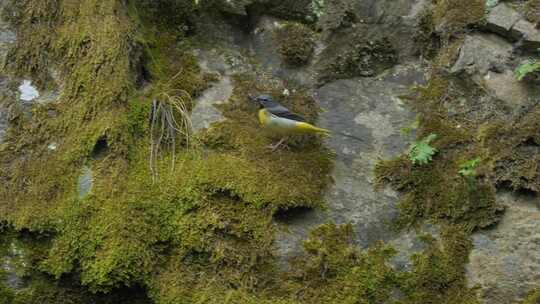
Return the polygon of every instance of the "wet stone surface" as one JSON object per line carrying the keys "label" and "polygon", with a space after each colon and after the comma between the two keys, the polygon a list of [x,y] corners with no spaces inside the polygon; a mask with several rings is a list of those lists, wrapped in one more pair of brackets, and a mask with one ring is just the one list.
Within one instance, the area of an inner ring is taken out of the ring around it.
{"label": "wet stone surface", "polygon": [[470,255],[470,262],[467,268],[467,274],[470,286],[480,286],[479,295],[484,303],[496,304],[513,303],[525,297],[529,291],[540,286],[540,225],[540,199],[536,196],[504,193],[497,196],[499,201],[505,205],[506,211],[502,220],[497,226],[490,230],[482,231],[473,234],[473,240],[474,248]]}

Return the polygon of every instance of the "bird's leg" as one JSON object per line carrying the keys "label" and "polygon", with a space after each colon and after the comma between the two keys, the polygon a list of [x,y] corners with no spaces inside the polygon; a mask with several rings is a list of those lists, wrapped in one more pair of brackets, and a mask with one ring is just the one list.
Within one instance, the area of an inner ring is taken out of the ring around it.
{"label": "bird's leg", "polygon": [[287,137],[283,137],[279,142],[273,145],[270,145],[269,147],[273,153],[275,151],[281,146],[282,146],[287,139]]}

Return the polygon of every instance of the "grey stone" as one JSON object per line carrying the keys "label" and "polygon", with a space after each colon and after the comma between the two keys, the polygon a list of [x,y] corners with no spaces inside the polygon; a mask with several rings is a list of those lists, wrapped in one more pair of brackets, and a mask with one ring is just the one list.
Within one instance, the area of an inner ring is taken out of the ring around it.
{"label": "grey stone", "polygon": [[512,53],[512,45],[503,39],[494,35],[489,34],[485,35],[479,34],[471,34],[466,37],[464,42],[461,47],[459,56],[456,62],[450,70],[453,73],[460,73],[464,71],[470,74],[477,74],[484,75],[491,69],[496,66],[503,65],[510,60]]}
{"label": "grey stone", "polygon": [[467,274],[470,286],[479,285],[479,295],[483,302],[491,304],[515,303],[524,298],[529,291],[540,286],[540,228],[538,224],[540,220],[540,203],[538,197],[526,195],[517,195],[509,193],[499,195],[499,200],[508,208],[502,220],[494,229],[476,232],[473,236],[474,248],[470,255],[470,262],[467,268]]}
{"label": "grey stone", "polygon": [[492,9],[488,15],[487,20],[486,27],[490,30],[513,41],[520,41],[520,47],[533,51],[534,51],[540,47],[540,30],[537,29],[534,24],[526,20],[515,10],[506,4],[502,3]]}
{"label": "grey stone", "polygon": [[506,70],[501,73],[497,73],[489,71],[483,78],[483,85],[487,91],[497,98],[503,101],[511,108],[516,109],[521,106],[529,104],[533,98],[533,96],[540,96],[540,91],[538,88],[530,86],[521,81],[517,80],[514,74],[511,70]]}
{"label": "grey stone", "polygon": [[515,24],[521,19],[521,15],[513,9],[504,3],[502,3],[491,9],[487,17],[487,28],[499,34],[506,36],[510,36],[510,31]]}
{"label": "grey stone", "polygon": [[78,179],[78,195],[80,199],[85,198],[92,189],[93,184],[94,180],[92,171],[89,167],[85,166],[84,166],[80,175]]}
{"label": "grey stone", "polygon": [[206,51],[200,50],[197,54],[201,68],[204,72],[211,73],[219,73],[221,76],[218,82],[213,84],[210,88],[204,91],[195,101],[195,105],[192,111],[191,116],[194,131],[199,132],[200,130],[208,128],[212,124],[221,121],[225,119],[219,110],[214,106],[224,103],[231,97],[234,87],[230,75],[239,70],[242,65],[234,60],[230,56],[228,61],[224,54],[220,54],[215,50]]}
{"label": "grey stone", "polygon": [[522,47],[531,51],[536,51],[540,46],[540,31],[535,26],[535,25],[523,19],[521,19],[513,26],[512,31],[521,41]]}
{"label": "grey stone", "polygon": [[233,87],[229,76],[223,76],[218,83],[214,84],[211,88],[206,90],[202,95],[195,100],[195,105],[191,117],[194,131],[197,132],[203,129],[209,128],[211,124],[225,119],[219,110],[214,106],[225,102],[232,95]]}

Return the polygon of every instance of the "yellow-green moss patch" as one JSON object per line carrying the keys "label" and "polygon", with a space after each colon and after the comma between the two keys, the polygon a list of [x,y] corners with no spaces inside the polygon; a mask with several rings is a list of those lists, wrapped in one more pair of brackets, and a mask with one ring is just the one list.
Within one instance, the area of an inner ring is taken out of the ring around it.
{"label": "yellow-green moss patch", "polygon": [[314,32],[308,27],[299,23],[288,22],[276,29],[275,33],[279,47],[279,51],[287,64],[294,66],[298,66],[306,64],[313,54],[315,46]]}
{"label": "yellow-green moss patch", "polygon": [[433,19],[436,30],[447,35],[460,31],[467,27],[467,26],[481,22],[484,18],[486,10],[485,1],[481,0],[436,0],[433,11]]}

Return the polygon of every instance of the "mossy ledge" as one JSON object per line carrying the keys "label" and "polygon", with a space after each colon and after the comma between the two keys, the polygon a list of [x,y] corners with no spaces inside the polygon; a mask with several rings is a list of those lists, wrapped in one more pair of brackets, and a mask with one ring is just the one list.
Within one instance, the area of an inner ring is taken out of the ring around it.
{"label": "mossy ledge", "polygon": [[[290,151],[271,153],[266,147],[271,140],[261,135],[247,96],[249,83],[239,74],[236,78],[237,89],[228,108],[222,109],[228,120],[194,139],[195,143],[188,147],[179,142],[176,156],[162,150],[156,166],[159,182],[154,183],[148,166],[151,104],[155,94],[184,92],[195,98],[214,78],[202,73],[195,58],[189,54],[189,39],[184,26],[170,26],[196,9],[189,5],[174,18],[157,18],[153,15],[169,9],[166,4],[147,11],[147,2],[101,1],[28,1],[11,6],[19,41],[10,54],[10,69],[14,76],[33,76],[42,87],[56,85],[49,75],[51,63],[60,61],[62,96],[52,104],[33,106],[31,118],[7,95],[2,101],[13,105],[12,125],[0,152],[1,180],[7,186],[0,189],[0,219],[18,231],[50,234],[50,241],[31,269],[61,279],[73,276],[92,292],[109,293],[119,288],[143,286],[156,303],[166,303],[170,297],[177,303],[196,302],[200,298],[221,299],[220,294],[245,290],[252,294],[267,288],[275,276],[273,213],[293,207],[324,207],[322,192],[329,181],[333,155],[323,147],[318,139],[293,143]],[[304,94],[295,94],[284,102],[311,119],[315,119],[318,111],[313,101]],[[91,169],[94,181],[91,192],[82,197],[77,192],[77,179],[84,165]],[[197,288],[210,285],[220,289],[211,294]],[[54,151],[47,148],[52,141],[59,147]],[[187,283],[180,288],[175,279],[181,279]],[[302,156],[295,147],[302,147]]]}

